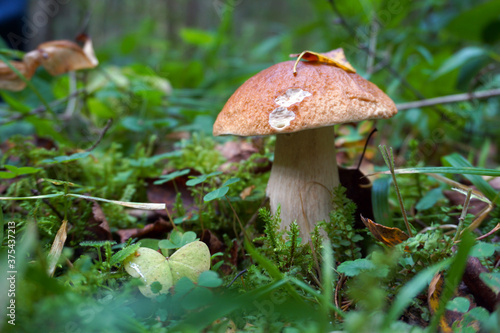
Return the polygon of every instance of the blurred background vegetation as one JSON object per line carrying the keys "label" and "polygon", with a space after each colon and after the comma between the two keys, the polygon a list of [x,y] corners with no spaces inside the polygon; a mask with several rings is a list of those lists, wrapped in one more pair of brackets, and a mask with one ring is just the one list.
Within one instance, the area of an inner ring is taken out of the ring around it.
{"label": "blurred background vegetation", "polygon": [[[91,35],[103,72],[115,65],[126,67],[129,74],[166,78],[174,89],[167,99],[148,89],[140,89],[142,104],[129,103],[117,109],[112,103],[109,89],[96,92],[108,97],[92,103],[90,110],[97,120],[108,117],[120,119],[140,114],[143,120],[152,120],[147,124],[158,130],[169,121],[171,130],[180,125],[209,133],[211,124],[224,103],[234,90],[250,76],[276,62],[288,60],[288,55],[306,50],[325,52],[338,47],[343,47],[349,60],[361,75],[375,83],[398,103],[459,93],[496,88],[500,86],[498,45],[500,40],[499,1],[448,1],[434,0],[417,2],[406,0],[370,1],[286,1],[258,2],[245,0],[175,1],[64,1],[51,0],[45,8],[43,2],[31,1],[25,22],[37,22],[44,15],[50,19],[30,34],[28,50],[45,40],[72,39],[83,30]],[[500,140],[497,131],[499,99],[492,98],[487,101],[474,101],[401,111],[394,119],[377,124],[382,133],[377,140],[383,138],[400,151],[405,160],[411,159],[409,144],[418,144],[419,160],[434,164],[439,163],[439,156],[453,148],[467,154],[471,151],[484,151],[483,155],[473,154],[479,164],[498,162],[495,152]],[[48,100],[64,96],[68,88],[67,77],[46,79],[60,81],[51,89],[41,86]]]}

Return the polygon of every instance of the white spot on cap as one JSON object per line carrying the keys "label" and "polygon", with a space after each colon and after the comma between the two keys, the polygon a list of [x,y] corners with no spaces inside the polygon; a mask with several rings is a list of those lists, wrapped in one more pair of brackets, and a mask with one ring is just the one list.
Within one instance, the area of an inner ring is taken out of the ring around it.
{"label": "white spot on cap", "polygon": [[284,95],[279,96],[275,99],[275,103],[285,108],[297,103],[301,102],[305,98],[312,95],[311,93],[303,90],[299,88],[291,88],[293,89],[288,89]]}
{"label": "white spot on cap", "polygon": [[289,126],[291,121],[296,118],[295,117],[295,113],[294,112],[289,110],[284,107],[279,107],[275,109],[269,114],[269,123],[271,127],[278,130],[282,130]]}

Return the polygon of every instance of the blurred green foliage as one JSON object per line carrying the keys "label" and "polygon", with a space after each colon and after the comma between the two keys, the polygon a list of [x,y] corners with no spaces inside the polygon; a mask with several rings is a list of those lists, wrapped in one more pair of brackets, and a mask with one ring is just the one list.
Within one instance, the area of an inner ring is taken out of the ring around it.
{"label": "blurred green foliage", "polygon": [[[144,239],[153,248],[173,249],[207,231],[215,233],[222,249],[219,263],[197,284],[182,280],[172,292],[151,301],[143,298],[120,267],[125,255],[138,246],[135,239],[113,246],[108,242],[85,246],[95,235],[86,224],[98,217],[100,208],[113,235],[126,228],[140,228],[151,222],[146,215],[133,215],[124,207],[109,203],[99,204],[77,198],[59,197],[28,201],[2,201],[3,246],[0,252],[3,283],[8,249],[7,221],[16,221],[18,268],[17,323],[23,330],[136,332],[197,331],[222,332],[233,326],[242,331],[318,332],[327,330],[364,331],[422,331],[407,313],[415,314],[428,324],[433,318],[420,294],[434,274],[448,265],[464,265],[464,253],[457,259],[451,252],[451,237],[440,230],[441,225],[456,223],[461,207],[446,196],[444,185],[422,174],[397,177],[412,223],[419,229],[431,227],[392,250],[376,243],[365,258],[357,242],[362,238],[353,227],[355,208],[339,187],[335,204],[338,208],[322,226],[333,242],[331,252],[323,252],[319,227],[314,232],[312,244],[301,244],[296,223],[288,230],[279,230],[279,217],[262,208],[269,165],[273,151],[273,138],[237,141],[254,145],[258,151],[241,161],[228,164],[220,146],[235,138],[211,136],[213,122],[229,96],[249,77],[276,62],[289,60],[289,54],[309,50],[324,52],[341,46],[359,74],[375,83],[397,103],[461,93],[500,88],[500,4],[496,1],[329,0],[253,2],[247,0],[177,1],[149,2],[71,2],[64,11],[94,11],[90,29],[100,63],[97,69],[52,78],[41,68],[31,80],[37,92],[50,103],[54,113],[48,112],[32,89],[14,93],[1,90],[0,124],[2,196],[18,197],[59,193],[66,190],[113,200],[148,202],[151,184],[172,188],[174,198],[167,218],[176,230],[161,240]],[[374,141],[394,146],[397,166],[469,165],[498,169],[500,101],[498,97],[401,111],[395,118],[375,122],[379,132]],[[404,226],[389,181],[378,181],[379,220],[392,219],[394,227]],[[65,216],[72,225],[54,277],[48,277],[46,255]],[[353,126],[345,125],[350,136],[342,150],[344,164],[353,164],[363,146],[352,144],[364,138]],[[498,329],[494,314],[478,307],[467,312],[462,323],[467,325],[478,319],[485,331]],[[497,289],[498,270],[492,257],[476,253],[491,251],[484,242],[472,250],[493,273],[482,278]],[[481,232],[489,232],[500,220],[500,211],[496,207],[484,222]],[[477,177],[470,180],[483,186],[491,200],[498,199],[498,191]],[[249,256],[241,241],[250,234],[259,248]],[[369,158],[373,165],[383,165],[380,155]],[[325,298],[321,292],[335,290],[335,296]],[[327,274],[319,274],[324,266],[333,269]],[[448,305],[463,307],[459,298]],[[331,253],[336,261],[331,264],[325,254]],[[6,332],[14,328],[4,323]],[[248,196],[239,195],[250,188]]]}

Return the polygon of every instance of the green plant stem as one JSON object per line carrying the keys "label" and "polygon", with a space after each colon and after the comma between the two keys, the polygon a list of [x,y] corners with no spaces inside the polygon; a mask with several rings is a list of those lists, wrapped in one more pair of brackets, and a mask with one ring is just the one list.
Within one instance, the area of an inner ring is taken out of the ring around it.
{"label": "green plant stem", "polygon": [[461,214],[458,220],[459,222],[455,235],[451,244],[457,242],[460,235],[462,231],[465,218],[467,214],[468,208],[470,202],[472,191],[472,189],[469,189],[468,191]]}
{"label": "green plant stem", "polygon": [[223,196],[225,197],[239,224],[241,228],[245,238],[246,238],[248,242],[251,242],[251,240],[246,231],[241,221],[238,216],[236,211],[230,201],[227,195]]}
{"label": "green plant stem", "polygon": [[333,283],[334,259],[331,244],[327,237],[323,242],[323,249],[322,254],[323,258],[322,273],[322,285],[323,293],[321,301],[321,307],[323,314],[324,319],[321,324],[324,327],[321,327],[324,332],[328,331],[328,323],[330,320],[330,314],[329,305],[331,301],[333,293]]}
{"label": "green plant stem", "polygon": [[389,168],[394,184],[400,207],[407,230],[410,237],[413,237],[413,235],[409,224],[407,215],[404,206],[402,198],[394,171],[395,168],[394,163],[394,158],[392,148],[392,146],[389,151],[386,146],[378,145],[386,164]]}
{"label": "green plant stem", "polygon": [[95,246],[94,248],[96,249],[98,256],[99,261],[102,266],[103,260],[102,262],[101,247],[99,246]]}

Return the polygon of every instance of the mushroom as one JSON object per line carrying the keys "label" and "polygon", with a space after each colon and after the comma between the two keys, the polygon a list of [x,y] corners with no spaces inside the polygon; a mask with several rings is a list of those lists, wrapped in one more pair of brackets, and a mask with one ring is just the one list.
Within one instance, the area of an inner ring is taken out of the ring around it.
{"label": "mushroom", "polygon": [[270,207],[274,214],[281,205],[282,230],[286,229],[294,220],[298,223],[303,242],[307,242],[316,223],[322,220],[329,221],[329,214],[333,207],[331,190],[340,184],[336,158],[334,125],[368,119],[388,118],[398,113],[394,102],[375,85],[357,74],[348,72],[338,67],[318,62],[298,62],[297,73],[293,73],[295,61],[286,61],[274,65],[260,72],[249,79],[231,96],[218,116],[213,128],[213,135],[231,135],[248,136],[277,134],[274,160],[266,192],[270,200]]}

